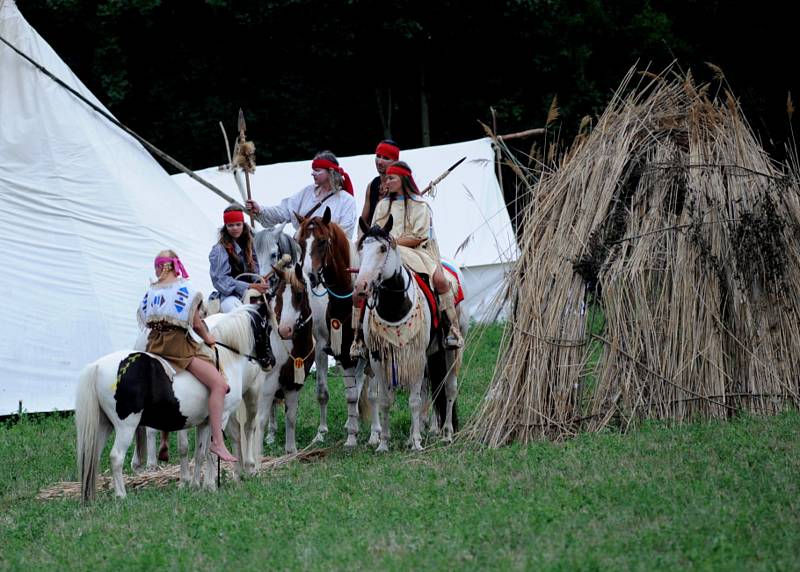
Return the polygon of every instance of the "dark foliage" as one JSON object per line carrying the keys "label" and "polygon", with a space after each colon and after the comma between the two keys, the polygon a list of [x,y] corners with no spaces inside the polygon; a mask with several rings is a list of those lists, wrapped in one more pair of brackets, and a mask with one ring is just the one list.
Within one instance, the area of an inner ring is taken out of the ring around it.
{"label": "dark foliage", "polygon": [[[789,130],[785,107],[789,89],[797,94],[797,76],[789,65],[790,20],[778,5],[712,1],[499,0],[475,8],[454,0],[398,0],[390,5],[369,0],[280,0],[246,3],[223,0],[100,0],[27,0],[19,5],[26,18],[121,121],[190,167],[199,168],[227,161],[217,122],[224,121],[231,136],[239,107],[246,111],[249,135],[257,145],[259,163],[303,159],[326,147],[341,155],[370,153],[379,139],[391,136],[405,148],[482,137],[478,120],[491,125],[491,108],[496,112],[498,132],[505,133],[543,126],[552,97],[558,94],[561,138],[573,136],[583,115],[599,113],[627,69],[636,62],[657,70],[676,58],[701,81],[714,79],[706,60],[720,66],[769,150],[780,155]],[[519,144],[528,151],[529,140]]]}

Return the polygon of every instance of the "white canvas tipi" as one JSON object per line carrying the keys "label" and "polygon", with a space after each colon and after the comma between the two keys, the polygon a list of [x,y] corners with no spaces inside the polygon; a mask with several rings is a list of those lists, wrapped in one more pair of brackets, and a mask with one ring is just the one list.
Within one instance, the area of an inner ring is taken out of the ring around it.
{"label": "white canvas tipi", "polygon": [[[153,274],[152,259],[159,250],[170,247],[177,250],[198,288],[209,292],[207,253],[215,237],[216,221],[209,221],[143,147],[0,41],[0,264],[4,280],[0,328],[0,416],[18,411],[20,400],[25,411],[72,410],[78,373],[84,365],[106,353],[132,346],[138,333],[134,312]],[[103,106],[25,20],[12,0],[0,0],[0,36],[94,103]]]}

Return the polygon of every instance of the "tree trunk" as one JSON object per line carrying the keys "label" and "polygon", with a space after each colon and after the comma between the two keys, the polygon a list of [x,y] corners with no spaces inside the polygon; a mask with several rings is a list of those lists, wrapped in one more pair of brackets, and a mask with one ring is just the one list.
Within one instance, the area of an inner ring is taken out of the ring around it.
{"label": "tree trunk", "polygon": [[423,65],[420,70],[420,113],[421,123],[422,147],[431,146],[429,109],[428,103],[428,94],[426,90],[425,77],[425,70]]}
{"label": "tree trunk", "polygon": [[392,109],[392,97],[391,88],[387,88],[386,93],[386,98],[384,98],[382,88],[376,86],[375,93],[377,106],[382,128],[384,139],[392,139],[391,131]]}

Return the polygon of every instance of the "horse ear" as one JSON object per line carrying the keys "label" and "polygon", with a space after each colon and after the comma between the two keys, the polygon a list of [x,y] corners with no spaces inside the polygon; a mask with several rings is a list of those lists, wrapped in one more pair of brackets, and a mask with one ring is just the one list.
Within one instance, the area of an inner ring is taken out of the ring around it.
{"label": "horse ear", "polygon": [[363,234],[365,234],[369,231],[369,227],[368,226],[365,222],[363,218],[359,216],[358,218],[359,226]]}
{"label": "horse ear", "polygon": [[391,230],[393,226],[393,215],[389,214],[387,221],[384,226],[382,230],[388,234]]}
{"label": "horse ear", "polygon": [[295,211],[293,213],[296,218],[297,219],[299,224],[302,225],[306,219],[300,214]]}
{"label": "horse ear", "polygon": [[295,274],[299,281],[300,280],[302,284],[304,280],[302,269],[302,266],[299,262],[295,264]]}
{"label": "horse ear", "polygon": [[331,211],[330,207],[326,207],[322,220],[322,222],[326,225],[330,223],[331,219]]}

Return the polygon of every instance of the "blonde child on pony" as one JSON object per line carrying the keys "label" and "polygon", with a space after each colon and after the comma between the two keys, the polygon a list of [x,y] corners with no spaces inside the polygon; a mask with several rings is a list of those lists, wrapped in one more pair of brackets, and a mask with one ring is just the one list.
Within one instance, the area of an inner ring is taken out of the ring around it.
{"label": "blonde child on pony", "polygon": [[222,435],[221,420],[224,397],[229,387],[208,356],[203,353],[198,343],[190,337],[191,329],[210,347],[214,348],[215,340],[206,327],[198,310],[202,300],[202,294],[194,288],[188,280],[188,274],[176,253],[171,250],[163,250],[155,257],[154,266],[157,279],[151,285],[144,297],[137,314],[140,324],[150,328],[145,351],[160,355],[177,367],[188,371],[209,389],[208,407],[212,438],[210,450],[219,456],[221,460],[231,462],[237,460],[227,449]]}

